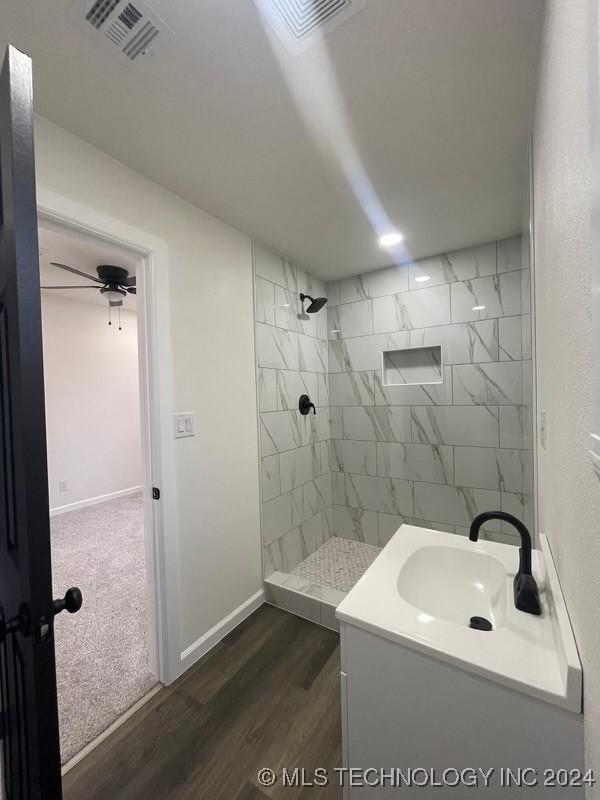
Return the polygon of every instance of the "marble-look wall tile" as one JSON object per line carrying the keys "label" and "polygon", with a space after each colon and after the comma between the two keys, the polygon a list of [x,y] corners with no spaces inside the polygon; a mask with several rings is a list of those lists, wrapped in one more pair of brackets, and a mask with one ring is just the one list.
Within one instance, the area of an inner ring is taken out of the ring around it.
{"label": "marble-look wall tile", "polygon": [[498,320],[483,320],[479,322],[461,323],[442,326],[435,326],[427,328],[409,331],[405,334],[407,337],[406,344],[397,347],[408,347],[442,345],[442,364],[456,364],[489,362],[498,360]]}
{"label": "marble-look wall tile", "polygon": [[254,242],[254,262],[255,274],[273,283],[283,287],[297,294],[299,292],[298,285],[298,269],[297,265],[285,258],[271,251],[259,243]]}
{"label": "marble-look wall tile", "polygon": [[522,338],[523,320],[523,316],[513,316],[499,319],[499,361],[518,361],[522,359],[523,355]]}
{"label": "marble-look wall tile", "polygon": [[[501,496],[501,510],[511,514],[521,520],[530,531],[533,526],[533,518],[532,495],[523,493],[513,493],[503,492]],[[508,523],[502,523],[502,531],[506,533],[513,533],[515,528]]]}
{"label": "marble-look wall tile", "polygon": [[506,492],[522,492],[531,465],[532,455],[530,451],[522,449],[496,449],[480,447],[454,447],[455,479],[457,484],[468,487],[488,489]]}
{"label": "marble-look wall tile", "polygon": [[340,288],[340,281],[331,281],[326,283],[326,287],[325,294],[328,299],[328,307],[332,306],[339,305],[341,301]]}
{"label": "marble-look wall tile", "polygon": [[318,374],[313,372],[302,372],[286,370],[278,370],[276,379],[277,385],[277,406],[279,410],[298,410],[299,399],[302,394],[308,394],[312,401],[317,403],[318,391]]}
{"label": "marble-look wall tile", "polygon": [[410,442],[412,438],[410,411],[409,407],[378,407],[356,406],[342,408],[342,418],[341,435],[334,437],[355,440],[391,442]]}
{"label": "marble-look wall tile", "polygon": [[374,405],[374,380],[372,372],[357,372],[355,373],[335,373],[330,375],[330,402],[331,406],[369,405]]}
{"label": "marble-look wall tile", "polygon": [[[256,250],[256,332],[261,430],[264,555],[265,573],[290,570],[334,534],[383,546],[403,522],[464,535],[475,512],[502,507],[530,520],[532,475],[530,397],[532,391],[528,305],[528,272],[522,268],[516,239],[471,248],[326,284],[284,258]],[[383,386],[382,352],[440,345],[443,383]],[[328,297],[327,311],[300,317],[298,292]],[[317,414],[302,418],[297,411],[298,396],[307,392],[317,407]],[[490,523],[485,535],[514,539],[500,524]],[[477,304],[487,305],[483,311],[472,311]]]}
{"label": "marble-look wall tile", "polygon": [[500,433],[500,447],[522,449],[531,447],[532,424],[530,407],[520,405],[518,406],[508,406],[500,407],[499,411]]}
{"label": "marble-look wall tile", "polygon": [[392,266],[342,280],[340,283],[341,303],[349,303],[360,300],[364,300],[408,291],[409,265]]}
{"label": "marble-look wall tile", "polygon": [[302,418],[306,433],[305,432],[305,441],[312,444],[331,439],[331,433],[329,415],[326,409],[320,409],[316,414],[310,413],[310,415],[304,416]]}
{"label": "marble-look wall tile", "polygon": [[345,372],[375,370],[381,371],[382,352],[411,347],[442,345],[442,363],[446,365],[455,364],[492,362],[498,361],[498,319],[475,322],[441,326],[367,336],[333,340],[329,342],[329,372]]}
{"label": "marble-look wall tile", "polygon": [[262,522],[263,544],[268,545],[303,522],[305,518],[302,502],[302,494],[295,492],[287,492],[262,504]]}
{"label": "marble-look wall tile", "polygon": [[310,336],[298,334],[298,367],[301,371],[320,372],[328,372],[328,351],[327,342]]}
{"label": "marble-look wall tile", "polygon": [[381,297],[373,300],[374,332],[381,333],[406,330],[450,323],[450,293],[448,285]]}
{"label": "marble-look wall tile", "polygon": [[435,407],[411,407],[412,435],[413,441],[423,443],[491,447],[499,447],[499,416],[497,407],[475,407],[469,406]]}
{"label": "marble-look wall tile", "polygon": [[497,271],[500,273],[515,270],[519,270],[524,266],[522,256],[522,238],[520,234],[515,236],[504,239],[497,242]]}
{"label": "marble-look wall tile", "polygon": [[409,481],[363,475],[353,475],[345,474],[345,481],[346,505],[364,509],[408,516],[413,516],[413,498],[412,485]]}
{"label": "marble-look wall tile", "polygon": [[363,509],[337,505],[333,504],[333,513],[334,527],[336,535],[344,538],[367,543],[377,545],[379,540],[378,533],[378,525],[377,512]]}
{"label": "marble-look wall tile", "polygon": [[312,480],[329,471],[329,457],[328,442],[319,442],[319,443],[283,452],[279,457],[280,465],[281,492],[287,492]]}
{"label": "marble-look wall tile", "polygon": [[340,440],[332,440],[331,453],[331,469],[336,471],[356,474],[377,475],[376,446],[374,442],[362,441],[356,441],[345,439]]}
{"label": "marble-look wall tile", "polygon": [[331,472],[332,488],[332,500],[333,504],[342,505],[346,505],[346,500],[345,477],[344,473],[336,472]]}
{"label": "marble-look wall tile", "polygon": [[522,379],[521,362],[497,362],[487,364],[459,365],[453,367],[453,400],[456,405],[513,405],[522,402]]}
{"label": "marble-look wall tile", "polygon": [[315,552],[318,548],[322,546],[326,540],[325,532],[326,528],[324,517],[324,512],[320,512],[304,522],[300,527],[304,548],[307,556]]}
{"label": "marble-look wall tile", "polygon": [[320,408],[324,410],[329,406],[329,384],[328,375],[323,373],[317,373],[317,401]]}
{"label": "marble-look wall tile", "polygon": [[261,413],[261,437],[263,449],[263,456],[277,452],[279,453],[303,446],[309,443],[301,415],[296,411],[279,411]]}
{"label": "marble-look wall tile", "polygon": [[375,373],[375,405],[403,405],[407,406],[418,405],[451,405],[453,396],[452,381],[452,367],[447,366],[442,369],[443,382],[436,384],[409,385],[401,386],[384,386],[379,373]]}
{"label": "marble-look wall tile", "polygon": [[274,284],[259,277],[256,277],[256,284],[255,313],[256,321],[272,325],[275,325],[274,298],[274,292],[275,288]]}
{"label": "marble-look wall tile", "polygon": [[327,313],[328,325],[328,334],[330,339],[354,337],[373,334],[373,306],[371,300],[365,300],[344,305],[328,307]]}
{"label": "marble-look wall tile", "polygon": [[408,333],[404,332],[400,334],[395,334],[372,336],[365,336],[343,339],[334,339],[329,341],[329,373],[346,372],[356,372],[381,369],[382,351],[401,348],[409,346]]}
{"label": "marble-look wall tile", "polygon": [[459,281],[471,280],[478,277],[491,275],[496,273],[496,246],[494,242],[469,248],[417,261],[410,265],[410,289],[423,289],[424,280],[417,280],[427,278],[427,286],[447,284]]}
{"label": "marble-look wall tile", "polygon": [[262,469],[261,481],[262,489],[262,498],[263,502],[270,500],[277,496],[281,493],[281,487],[279,465],[279,455],[276,454],[262,459],[261,465]]}
{"label": "marble-look wall tile", "polygon": [[330,434],[332,439],[337,439],[344,438],[342,423],[342,414],[343,410],[342,407],[330,406],[329,410],[330,428]]}
{"label": "marble-look wall tile", "polygon": [[254,253],[254,264],[255,274],[271,282],[282,286],[286,286],[286,277],[284,273],[283,259],[279,256],[259,243],[255,242],[253,247]]}
{"label": "marble-look wall tile", "polygon": [[257,375],[259,406],[259,411],[274,411],[278,409],[277,396],[277,371],[274,369],[262,368],[258,368]]}
{"label": "marble-look wall tile", "polygon": [[400,516],[381,513],[378,513],[379,537],[379,546],[384,547],[398,530],[402,524],[408,524],[423,528],[451,533],[454,533],[454,525],[445,523],[440,521],[433,521],[411,518],[405,518]]}
{"label": "marble-look wall tile", "polygon": [[476,515],[484,511],[498,509],[500,502],[500,493],[498,492],[441,484],[414,482],[414,515],[421,518],[464,526],[468,526]]}
{"label": "marble-look wall tile", "polygon": [[521,297],[520,276],[519,272],[511,272],[502,274],[451,284],[451,297],[452,323],[475,321],[505,316],[521,314]]}
{"label": "marble-look wall tile", "polygon": [[377,443],[377,474],[384,477],[398,478],[439,483],[454,483],[453,448],[448,446],[440,445],[389,443]]}
{"label": "marble-look wall tile", "polygon": [[298,334],[265,324],[257,323],[256,328],[256,343],[258,366],[264,367],[295,370],[299,370]]}
{"label": "marble-look wall tile", "polygon": [[378,544],[380,547],[384,547],[398,530],[402,524],[406,523],[406,518],[396,515],[379,512],[377,515],[378,519]]}
{"label": "marble-look wall tile", "polygon": [[302,486],[302,496],[304,520],[308,519],[323,510],[332,505],[332,485],[331,474],[327,473],[307,483]]}
{"label": "marble-look wall tile", "polygon": [[302,305],[298,295],[276,285],[274,295],[274,313],[275,325],[282,328],[299,333],[314,335],[313,328],[314,326],[309,315],[306,320],[302,319]]}

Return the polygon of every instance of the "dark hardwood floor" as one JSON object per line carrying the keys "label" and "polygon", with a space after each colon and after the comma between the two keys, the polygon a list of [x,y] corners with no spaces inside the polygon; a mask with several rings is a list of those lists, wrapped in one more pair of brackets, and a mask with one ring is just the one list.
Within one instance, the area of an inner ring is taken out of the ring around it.
{"label": "dark hardwood floor", "polygon": [[[110,737],[63,777],[64,800],[240,800],[341,798],[341,789],[332,781],[328,787],[283,787],[281,780],[282,769],[305,768],[309,776],[318,766],[331,770],[341,764],[341,736],[339,674],[339,637],[333,632],[265,604],[225,639],[204,659],[168,688],[164,688]],[[273,768],[279,779],[271,788],[260,787],[256,773],[263,767]]]}

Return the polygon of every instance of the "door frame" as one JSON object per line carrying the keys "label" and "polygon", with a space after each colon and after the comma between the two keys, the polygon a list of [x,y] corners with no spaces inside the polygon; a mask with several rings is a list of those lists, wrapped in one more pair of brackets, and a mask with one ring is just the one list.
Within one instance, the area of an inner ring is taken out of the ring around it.
{"label": "door frame", "polygon": [[149,233],[59,194],[37,186],[38,220],[90,235],[114,245],[125,247],[140,256],[140,268],[136,273],[139,292],[137,304],[139,380],[140,384],[141,434],[145,487],[159,487],[161,500],[153,500],[150,491],[145,491],[144,504],[147,579],[149,606],[151,669],[161,683],[169,684],[181,673],[180,617],[175,456],[172,433],[173,395],[172,363],[170,337],[168,268],[168,248],[166,242]]}

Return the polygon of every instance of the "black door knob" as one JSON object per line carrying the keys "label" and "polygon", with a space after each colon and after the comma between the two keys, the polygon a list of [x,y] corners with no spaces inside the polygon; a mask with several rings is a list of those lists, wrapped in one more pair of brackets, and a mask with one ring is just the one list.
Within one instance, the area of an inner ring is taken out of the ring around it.
{"label": "black door knob", "polygon": [[53,610],[55,615],[66,609],[70,613],[75,613],[81,609],[83,601],[82,594],[79,588],[75,587],[71,587],[66,592],[64,598],[58,599],[53,601]]}

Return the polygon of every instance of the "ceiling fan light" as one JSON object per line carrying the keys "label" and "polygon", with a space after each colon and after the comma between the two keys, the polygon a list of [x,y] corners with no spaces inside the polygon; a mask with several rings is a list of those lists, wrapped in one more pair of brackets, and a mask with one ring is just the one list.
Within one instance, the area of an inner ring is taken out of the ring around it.
{"label": "ceiling fan light", "polygon": [[123,297],[127,294],[124,290],[117,288],[110,288],[106,287],[100,290],[103,297],[109,301],[114,302],[122,301]]}

